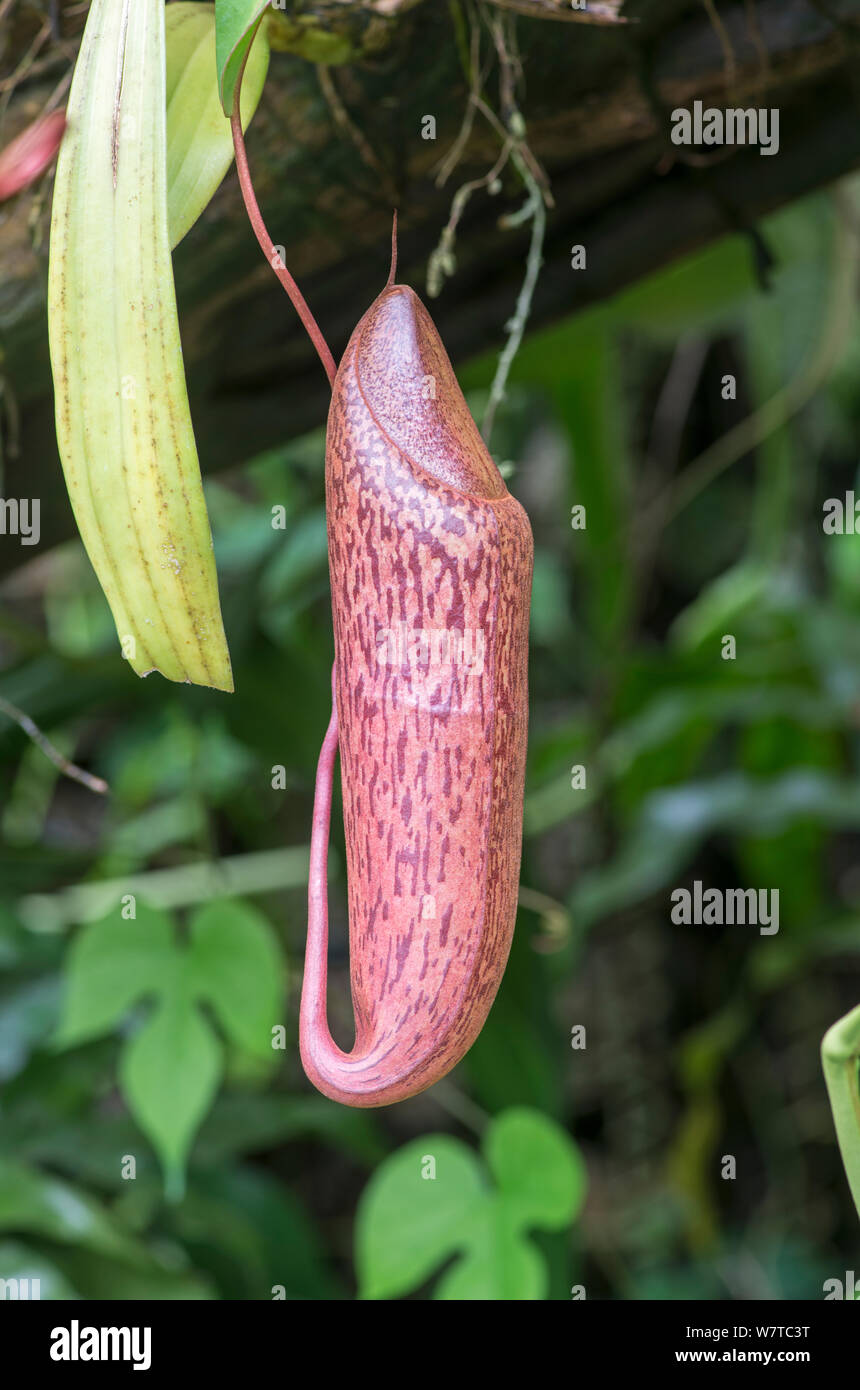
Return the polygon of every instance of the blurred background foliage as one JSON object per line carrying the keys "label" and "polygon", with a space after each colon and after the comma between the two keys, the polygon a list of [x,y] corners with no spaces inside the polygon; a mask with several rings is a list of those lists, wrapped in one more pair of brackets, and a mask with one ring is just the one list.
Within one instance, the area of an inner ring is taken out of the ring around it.
{"label": "blurred background foliage", "polygon": [[[0,727],[0,1276],[41,1277],[43,1297],[188,1298],[513,1297],[663,1299],[815,1298],[856,1259],[858,1226],[839,1159],[819,1062],[820,1037],[860,996],[860,540],[823,534],[822,504],[856,487],[860,444],[860,338],[856,314],[860,187],[850,184],[782,211],[759,228],[774,261],[766,289],[757,279],[748,239],[735,235],[595,309],[525,339],[492,442],[532,520],[536,546],[531,655],[531,721],[521,906],[511,961],[487,1025],[464,1063],[427,1094],[380,1112],[349,1111],[315,1094],[299,1068],[297,1022],[305,922],[305,874],[316,756],[327,721],[331,654],[321,429],[206,485],[237,689],[235,697],[133,677],[118,658],[108,609],[77,542],[23,562],[2,590],[0,694],[33,717],[62,750],[110,781],[106,800],[63,778],[11,723]],[[670,892],[698,878],[707,886],[779,889],[780,933],[671,923]],[[345,1045],[351,1029],[342,828],[335,823],[331,883],[331,1025]],[[403,1197],[403,1165],[445,1154],[456,1172],[442,1217]],[[137,932],[112,960],[100,919],[129,891],[139,896]],[[496,362],[467,363],[460,376],[479,420]],[[260,1026],[281,1018],[284,1045],[259,1049]],[[586,506],[586,529],[571,527],[571,508]],[[727,1154],[737,1158],[736,1180],[719,1176]],[[736,638],[736,660],[722,659],[724,635]]]}

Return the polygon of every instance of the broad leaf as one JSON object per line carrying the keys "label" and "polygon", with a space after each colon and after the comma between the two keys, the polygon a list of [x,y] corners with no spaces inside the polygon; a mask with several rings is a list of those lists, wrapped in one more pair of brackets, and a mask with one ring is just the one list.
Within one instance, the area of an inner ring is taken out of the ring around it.
{"label": "broad leaf", "polygon": [[272,1061],[271,1030],[279,1018],[285,971],[278,941],[264,917],[240,901],[212,902],[194,914],[187,947],[178,943],[170,917],[138,902],[135,920],[124,921],[117,908],[107,919],[83,928],[70,950],[67,971],[68,983],[57,1040],[60,1047],[80,1043],[117,1027],[133,1005],[152,996],[153,1004],[132,1038],[123,1045],[119,1067],[121,1087],[132,1114],[153,1145],[162,1163],[170,1196],[182,1193],[185,1163],[194,1136],[214,1097],[222,1070],[222,1049],[200,1006],[209,1005],[230,1039],[248,1054]]}
{"label": "broad leaf", "polygon": [[138,1123],[156,1147],[165,1169],[168,1196],[176,1201],[184,1192],[184,1168],[195,1131],[213,1099],[221,1073],[221,1049],[214,1034],[193,1003],[189,990],[181,985],[163,997],[152,1016],[145,1022],[122,1054],[120,1072],[123,1092]]}
{"label": "broad leaf", "polygon": [[441,1278],[435,1292],[435,1299],[453,1301],[536,1301],[546,1297],[548,1279],[544,1260],[532,1243],[518,1232],[510,1221],[504,1208],[490,1199],[467,1252]]}
{"label": "broad leaf", "polygon": [[524,1234],[531,1227],[560,1231],[576,1217],[584,1198],[587,1178],[580,1154],[564,1130],[539,1112],[519,1107],[505,1112],[490,1125],[483,1144],[487,1165],[498,1183],[494,1191],[472,1151],[459,1141],[441,1135],[411,1142],[382,1164],[361,1197],[356,1226],[356,1258],[361,1294],[367,1298],[392,1298],[421,1286],[452,1253],[461,1256],[446,1272],[435,1290],[437,1300],[533,1300],[545,1297],[549,1278],[542,1257]]}
{"label": "broad leaf", "polygon": [[537,1227],[549,1230],[561,1229],[580,1209],[586,1191],[587,1175],[581,1156],[564,1131],[552,1120],[533,1109],[518,1108],[505,1111],[489,1127],[483,1144],[487,1161],[512,1219],[518,1228]]}
{"label": "broad leaf", "polygon": [[[79,532],[113,613],[123,658],[141,676],[157,670],[170,680],[197,683],[232,692],[233,682],[221,615],[212,543],[186,389],[168,235],[165,87],[165,7],[162,0],[139,0],[127,7],[110,0],[92,0],[69,97],[68,126],[58,161],[52,212],[48,297],[49,332],[59,451]],[[117,73],[124,75],[118,98]]]}
{"label": "broad leaf", "polygon": [[279,1010],[284,988],[282,960],[277,940],[265,917],[251,907],[239,901],[221,900],[207,904],[194,915],[190,929],[189,982],[195,994],[212,1005],[221,1024],[232,1039],[251,1053],[271,1060],[272,1027],[280,1022]]}
{"label": "broad leaf", "polygon": [[175,972],[179,961],[171,919],[164,913],[138,902],[135,920],[124,920],[116,908],[104,919],[82,928],[70,948],[66,964],[66,990],[57,1038],[58,1046],[69,1047],[110,1031],[139,999],[162,991]]}
{"label": "broad leaf", "polygon": [[73,1244],[107,1255],[134,1261],[147,1258],[141,1247],[114,1226],[110,1218],[88,1195],[65,1182],[9,1159],[0,1158],[0,1230],[48,1237],[53,1241]]}
{"label": "broad leaf", "polygon": [[[169,5],[166,10],[167,88],[167,189],[170,244],[175,247],[209,204],[232,162],[233,148],[230,124],[222,109],[216,77],[216,49],[215,14],[211,5],[194,0]],[[241,109],[243,129],[247,128],[259,102],[268,69],[269,47],[264,34],[260,34],[250,53],[243,80]]]}
{"label": "broad leaf", "polygon": [[409,1143],[382,1164],[363,1193],[358,1211],[356,1234],[356,1265],[362,1297],[375,1299],[395,1297],[423,1283],[443,1261],[466,1244],[470,1223],[486,1196],[480,1163],[465,1145],[445,1135],[433,1135]]}
{"label": "broad leaf", "polygon": [[31,1300],[48,1301],[64,1301],[77,1299],[79,1295],[56,1265],[40,1250],[34,1250],[17,1242],[5,1241],[0,1243],[0,1279],[5,1298],[9,1299],[8,1282],[14,1280],[17,1284],[20,1298],[27,1289],[25,1296]]}

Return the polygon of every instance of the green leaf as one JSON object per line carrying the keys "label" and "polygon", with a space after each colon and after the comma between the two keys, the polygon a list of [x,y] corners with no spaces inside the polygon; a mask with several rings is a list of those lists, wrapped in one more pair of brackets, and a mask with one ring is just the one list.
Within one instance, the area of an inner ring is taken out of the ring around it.
{"label": "green leaf", "polygon": [[[170,245],[175,247],[207,207],[232,162],[233,148],[230,124],[221,107],[218,84],[215,78],[216,52],[215,14],[211,5],[189,0],[166,7],[167,85],[167,190]],[[247,128],[259,103],[268,69],[269,45],[263,33],[251,50],[244,75],[241,104],[243,129]]]}
{"label": "green leaf", "polygon": [[158,670],[168,679],[233,691],[233,681],[220,607],[216,568],[185,379],[169,244],[165,96],[165,8],[163,0],[139,0],[124,6],[111,0],[92,0],[67,105],[68,125],[58,159],[53,198],[48,286],[49,345],[55,392],[58,448],[78,529],[113,614],[122,656],[141,677]]}
{"label": "green leaf", "polygon": [[778,835],[794,824],[817,821],[820,825],[854,830],[860,826],[860,793],[856,781],[801,767],[774,778],[757,778],[733,771],[717,777],[657,791],[646,799],[610,864],[583,874],[572,897],[572,912],[581,929],[660,890],[669,891],[701,842],[715,833]]}
{"label": "green leaf", "polygon": [[76,1245],[106,1255],[135,1261],[144,1257],[143,1249],[115,1228],[107,1215],[89,1196],[64,1181],[43,1174],[11,1159],[0,1158],[0,1230],[44,1236],[54,1241]]}
{"label": "green leaf", "polygon": [[479,1224],[478,1231],[467,1254],[442,1276],[435,1293],[435,1299],[446,1301],[532,1301],[545,1298],[547,1289],[547,1271],[542,1257],[530,1242],[517,1232],[496,1204],[488,1202],[484,1220]]}
{"label": "green leaf", "polygon": [[283,994],[283,965],[278,942],[267,920],[256,910],[239,901],[219,900],[205,906],[195,913],[190,928],[189,978],[193,991],[211,1004],[226,1031],[241,1047],[258,1056],[271,1060],[271,1028],[280,1021],[279,1011]]}
{"label": "green leaf", "polygon": [[821,1050],[822,1064],[842,1159],[855,1204],[860,1216],[860,1074],[857,1069],[860,1056],[860,1004],[830,1027],[822,1040]]}
{"label": "green leaf", "polygon": [[[28,1281],[28,1298],[43,1301],[62,1301],[78,1299],[79,1295],[57,1266],[39,1250],[35,1250],[15,1242],[5,1241],[0,1244],[0,1281],[16,1280],[19,1287],[19,1296],[23,1295],[22,1281]],[[38,1281],[38,1294],[33,1288],[33,1281]]]}
{"label": "green leaf", "polygon": [[164,1261],[150,1260],[147,1264],[134,1267],[75,1249],[64,1251],[60,1263],[64,1272],[84,1299],[98,1301],[146,1302],[153,1301],[193,1301],[213,1299],[218,1296],[210,1282],[194,1270],[187,1267],[184,1261],[175,1267],[183,1256],[176,1245],[167,1247]]}
{"label": "green leaf", "polygon": [[586,1188],[585,1165],[571,1140],[559,1126],[538,1111],[518,1107],[505,1112],[490,1125],[483,1144],[487,1165],[498,1183],[493,1190],[476,1156],[461,1142],[442,1135],[410,1142],[380,1166],[360,1199],[356,1230],[356,1261],[361,1295],[366,1298],[391,1298],[420,1286],[452,1253],[462,1255],[438,1284],[435,1297],[442,1300],[464,1299],[527,1300],[545,1298],[549,1279],[542,1256],[523,1235],[529,1227],[562,1230],[580,1211]]}
{"label": "green leaf", "polygon": [[283,996],[283,962],[278,940],[264,917],[243,902],[219,899],[198,910],[192,918],[188,947],[179,947],[168,915],[139,903],[135,920],[123,921],[117,908],[106,919],[81,930],[68,955],[66,993],[57,1044],[65,1048],[113,1029],[133,1005],[147,995],[156,996],[154,1010],[123,1050],[120,1060],[121,1085],[131,1112],[158,1152],[172,1196],[182,1191],[184,1167],[195,1131],[209,1107],[221,1075],[221,1048],[198,1003],[210,1004],[227,1034],[246,1054],[272,1062],[271,1031],[278,1018]]}
{"label": "green leaf", "polygon": [[172,1214],[170,1234],[176,1233],[200,1270],[210,1269],[219,1279],[221,1297],[241,1299],[271,1299],[273,1285],[283,1285],[288,1299],[325,1300],[345,1297],[344,1291],[329,1271],[326,1251],[302,1200],[291,1192],[279,1178],[245,1166],[226,1165],[197,1169],[186,1200]]}
{"label": "green leaf", "polygon": [[196,1148],[200,1161],[208,1166],[221,1164],[234,1155],[278,1146],[287,1141],[309,1138],[341,1150],[359,1166],[370,1168],[385,1155],[386,1147],[380,1138],[374,1113],[361,1108],[334,1105],[318,1094],[293,1095],[230,1092],[219,1096],[199,1135]]}
{"label": "green leaf", "polygon": [[135,920],[124,920],[116,908],[104,919],[82,929],[71,946],[66,965],[67,987],[56,1041],[58,1046],[68,1047],[109,1032],[142,996],[161,991],[176,969],[179,961],[170,918],[164,913],[137,902]]}
{"label": "green leaf", "polygon": [[772,583],[770,572],[764,566],[744,561],[722,574],[685,608],[673,625],[672,636],[680,648],[691,651],[707,643],[718,644],[720,636],[726,632],[736,632],[737,628],[732,624],[741,624],[747,615],[764,606]]}
{"label": "green leaf", "polygon": [[165,65],[165,91],[168,107],[178,88],[189,63],[200,44],[210,35],[214,35],[215,21],[213,7],[202,0],[175,0],[167,6],[165,13],[166,46]]}
{"label": "green leaf", "polygon": [[585,1166],[579,1153],[572,1145],[568,1136],[558,1125],[540,1112],[522,1107],[505,1111],[489,1127],[484,1143],[487,1161],[514,1222],[519,1227],[535,1226],[550,1230],[561,1229],[578,1214],[585,1196],[587,1180]]}
{"label": "green leaf", "polygon": [[59,980],[54,974],[25,980],[15,985],[7,992],[0,993],[0,1083],[8,1081],[23,1069],[32,1053],[44,1045],[46,1035],[50,1034],[56,1023],[60,997]]}
{"label": "green leaf", "polygon": [[572,555],[585,566],[588,576],[587,590],[594,635],[604,643],[605,661],[616,657],[618,636],[627,621],[633,596],[633,579],[627,508],[631,490],[624,424],[624,399],[617,346],[609,334],[594,337],[587,354],[578,357],[563,385],[554,384],[553,393],[559,419],[568,434],[570,457],[570,502],[586,507],[587,527],[568,532]]}
{"label": "green leaf", "polygon": [[194,1133],[213,1099],[221,1073],[221,1050],[214,1034],[194,1004],[190,992],[183,982],[164,996],[152,1016],[143,1025],[122,1054],[120,1074],[123,1093],[133,1115],[158,1152],[164,1168],[168,1198],[179,1200],[184,1190],[184,1169]]}
{"label": "green leaf", "polygon": [[232,113],[236,84],[243,59],[254,37],[259,21],[269,4],[269,0],[216,0],[215,8],[216,28],[216,55],[219,92],[223,109],[227,117]]}
{"label": "green leaf", "polygon": [[[486,1191],[479,1162],[463,1143],[444,1135],[433,1135],[408,1143],[380,1166],[362,1195],[357,1216],[356,1241],[357,1274],[362,1297],[370,1299],[392,1298],[422,1284],[442,1262],[466,1243],[469,1224]],[[425,1176],[432,1171],[429,1159],[435,1161],[435,1176]]]}

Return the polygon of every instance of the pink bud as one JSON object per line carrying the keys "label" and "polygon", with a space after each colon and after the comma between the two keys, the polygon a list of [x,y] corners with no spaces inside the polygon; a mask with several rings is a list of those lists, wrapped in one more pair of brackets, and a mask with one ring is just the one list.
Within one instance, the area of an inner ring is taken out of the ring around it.
{"label": "pink bud", "polygon": [[13,196],[35,181],[49,166],[57,154],[66,126],[65,112],[57,111],[35,122],[27,128],[0,153],[0,202]]}

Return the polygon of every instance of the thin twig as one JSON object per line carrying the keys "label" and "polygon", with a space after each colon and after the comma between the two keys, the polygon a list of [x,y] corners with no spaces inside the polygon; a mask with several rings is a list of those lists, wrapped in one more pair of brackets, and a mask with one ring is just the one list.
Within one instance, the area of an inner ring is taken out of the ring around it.
{"label": "thin twig", "polygon": [[[480,29],[473,16],[470,90],[461,128],[453,145],[438,167],[436,186],[441,188],[447,180],[460,160],[473,128],[475,111],[481,112],[503,144],[513,138],[541,189],[547,207],[554,207],[549,178],[529,147],[524,137],[508,128],[482,96],[486,73],[479,71]],[[503,93],[511,108],[509,114],[511,120],[517,118],[523,123],[514,103],[510,77],[511,66],[519,64],[516,58],[513,65],[505,45],[504,37],[492,21],[486,20],[499,55]]]}
{"label": "thin twig", "polygon": [[93,776],[65,757],[46,737],[31,718],[0,695],[0,712],[16,723],[57,769],[66,776],[98,794],[103,795],[109,793],[109,786],[103,779]]}
{"label": "thin twig", "polygon": [[763,104],[763,94],[767,86],[771,65],[769,52],[763,36],[756,9],[756,0],[745,0],[745,8],[748,34],[759,59],[759,74],[757,88],[757,99],[759,104]]}
{"label": "thin twig", "polygon": [[51,34],[50,20],[46,18],[33,40],[30,47],[13,72],[7,77],[0,81],[0,126],[4,121],[9,105],[16,89],[23,77],[33,70],[38,53]]}
{"label": "thin twig", "polygon": [[715,0],[701,0],[723,52],[725,67],[725,81],[727,89],[731,90],[735,80],[737,65],[735,54],[728,31],[717,9]]}
{"label": "thin twig", "polygon": [[516,60],[514,18],[512,14],[504,13],[495,20],[486,18],[494,44],[499,64],[499,89],[502,120],[509,130],[517,116],[517,105],[515,93],[516,82],[521,69]]}
{"label": "thin twig", "polygon": [[453,1118],[480,1136],[486,1128],[490,1118],[488,1114],[448,1079],[436,1083],[429,1093]]}
{"label": "thin twig", "polygon": [[474,15],[470,15],[471,23],[469,66],[468,76],[470,87],[467,103],[459,132],[452,146],[439,165],[435,181],[437,189],[443,187],[459,162],[473,130],[476,107],[476,99],[479,98],[485,75],[481,72],[480,49],[480,26],[475,22]]}
{"label": "thin twig", "polygon": [[[499,219],[499,227],[513,228],[531,220],[532,230],[525,275],[514,312],[506,327],[507,341],[500,355],[482,425],[484,441],[489,443],[498,407],[504,398],[509,374],[526,329],[541,264],[546,225],[546,206],[554,206],[547,176],[527,145],[526,124],[516,102],[516,86],[521,70],[517,52],[513,15],[491,17],[482,4],[477,11],[491,36],[499,65],[500,98],[504,122],[481,95],[482,79],[478,71],[479,53],[478,26],[472,14],[471,83],[468,109],[480,111],[502,141],[502,149],[495,166],[482,178],[464,183],[453,198],[450,216],[428,265],[427,285],[430,296],[438,294],[445,275],[453,274],[455,234],[466,205],[474,190],[492,185],[510,159],[529,195],[520,211]],[[437,184],[442,182],[457,163],[472,126],[468,111],[459,135],[442,166]]]}
{"label": "thin twig", "polygon": [[540,936],[534,937],[531,944],[534,949],[544,954],[548,954],[561,949],[571,937],[571,920],[569,911],[564,904],[544,893],[520,884],[518,894],[518,903],[519,907],[536,914],[541,920],[543,930]]}
{"label": "thin twig", "polygon": [[0,83],[0,93],[4,94],[2,108],[4,112],[16,90],[26,84],[28,86],[59,68],[73,64],[78,52],[78,46],[75,40],[66,40],[56,45],[43,57],[33,62],[24,73],[19,73],[14,87],[10,87],[11,78],[4,78]]}
{"label": "thin twig", "polygon": [[73,68],[71,65],[69,70],[63,75],[49,95],[40,113],[44,116],[53,112],[62,100],[69,88],[73,77]]}

